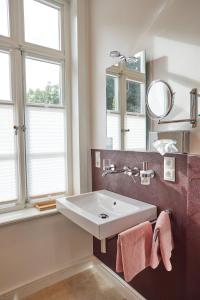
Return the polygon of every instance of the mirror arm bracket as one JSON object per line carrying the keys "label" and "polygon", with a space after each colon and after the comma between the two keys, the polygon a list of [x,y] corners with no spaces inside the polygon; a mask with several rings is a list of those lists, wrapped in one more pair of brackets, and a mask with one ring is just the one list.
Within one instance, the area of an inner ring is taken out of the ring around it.
{"label": "mirror arm bracket", "polygon": [[191,126],[192,124],[192,128],[198,127],[197,126],[197,122],[198,104],[198,97],[200,97],[200,93],[199,95],[196,88],[195,88],[191,90],[190,95],[190,119],[183,119],[168,121],[163,121],[159,120],[158,123],[158,124],[162,125],[163,124],[177,123],[184,122],[190,122]]}

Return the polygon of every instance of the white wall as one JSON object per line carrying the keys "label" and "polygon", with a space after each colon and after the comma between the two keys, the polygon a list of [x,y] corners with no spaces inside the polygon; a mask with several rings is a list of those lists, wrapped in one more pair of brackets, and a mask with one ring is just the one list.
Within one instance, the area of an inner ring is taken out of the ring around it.
{"label": "white wall", "polygon": [[0,227],[0,294],[6,292],[24,284],[35,280],[47,275],[68,267],[76,263],[80,260],[89,256],[92,255],[92,236],[60,214],[57,214],[52,216],[38,218],[36,219],[8,225]]}
{"label": "white wall", "polygon": [[[200,74],[199,70],[200,64],[200,33],[199,35],[200,21],[199,15],[200,7],[200,0],[126,0],[122,1],[118,0],[90,0],[90,35],[91,57],[91,90],[92,112],[92,148],[105,148],[106,140],[105,69],[113,63],[109,55],[110,50],[118,50],[126,55],[131,55],[143,49],[147,50],[146,51],[149,70],[149,80],[158,79],[158,78],[167,80],[176,94],[174,107],[168,119],[182,118],[189,117],[189,91],[196,87],[200,90]],[[192,153],[200,153],[200,128],[192,129],[191,150]],[[167,126],[161,124],[158,129],[161,130],[191,129],[191,125],[184,123]]]}
{"label": "white wall", "polygon": [[72,87],[72,93],[71,97],[72,105],[72,117],[73,163],[73,192],[77,194],[87,192],[91,190],[91,130],[90,113],[89,80],[90,76],[89,71],[89,53],[88,30],[88,0],[73,0],[71,3],[71,55]]}

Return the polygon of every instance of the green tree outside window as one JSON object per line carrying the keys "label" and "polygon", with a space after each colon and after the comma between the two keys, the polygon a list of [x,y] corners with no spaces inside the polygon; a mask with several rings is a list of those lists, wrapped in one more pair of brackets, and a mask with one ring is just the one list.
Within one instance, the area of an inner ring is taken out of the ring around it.
{"label": "green tree outside window", "polygon": [[29,89],[26,96],[27,100],[29,103],[42,104],[51,104],[58,105],[60,102],[60,90],[58,85],[51,85],[51,83],[49,81],[47,85],[45,88],[46,89],[40,89],[38,88],[34,90],[33,89]]}

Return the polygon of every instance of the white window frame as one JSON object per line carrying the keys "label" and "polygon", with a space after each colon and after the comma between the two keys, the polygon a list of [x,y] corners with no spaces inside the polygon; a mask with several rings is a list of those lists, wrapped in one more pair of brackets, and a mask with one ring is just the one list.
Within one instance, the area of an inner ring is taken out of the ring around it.
{"label": "white window frame", "polygon": [[[69,26],[70,22],[69,13],[69,5],[68,1],[62,0],[35,0],[37,1],[60,9],[60,21],[61,35],[60,40],[61,46],[61,50],[57,50],[26,42],[25,39],[24,29],[23,0],[8,0],[9,4],[9,9],[10,37],[0,36],[0,50],[10,51],[11,61],[11,84],[12,98],[13,102],[8,103],[8,101],[0,101],[0,105],[4,103],[8,105],[16,105],[16,122],[19,127],[25,126],[25,114],[26,106],[34,106],[41,107],[45,105],[31,104],[26,103],[25,94],[25,57],[28,56],[45,61],[53,62],[61,64],[62,68],[62,105],[48,105],[49,108],[64,109],[66,117],[66,132],[65,136],[67,140],[66,147],[66,180],[67,194],[71,194],[72,188],[72,182],[70,174],[72,173],[70,169],[69,171],[72,154],[71,149],[71,143],[70,100],[70,50],[69,39],[70,31]],[[19,170],[18,179],[19,199],[15,202],[8,201],[7,203],[3,204],[0,203],[0,213],[24,208],[27,204],[30,206],[36,201],[28,202],[27,187],[27,178],[25,144],[25,138],[23,130],[18,131],[17,139],[18,149],[21,149],[18,153],[18,164]]]}
{"label": "white window frame", "polygon": [[[135,116],[140,117],[146,117],[145,93],[145,86],[146,82],[145,67],[144,63],[145,59],[145,55],[143,52],[139,52],[137,56],[141,56],[141,72],[135,70],[131,70],[126,67],[126,66],[127,65],[122,62],[117,65],[113,65],[110,67],[106,69],[106,75],[111,76],[118,77],[119,79],[119,111],[117,111],[107,110],[107,114],[117,114],[121,116],[120,121],[121,119],[120,126],[120,140],[121,142],[120,149],[117,150],[125,150],[126,131],[125,119],[127,115]],[[143,93],[143,97],[144,101],[140,104],[142,105],[141,113],[127,112],[126,107],[126,80],[129,80],[137,82],[141,84],[141,92]],[[133,149],[136,150],[142,150],[144,151],[146,149]]]}

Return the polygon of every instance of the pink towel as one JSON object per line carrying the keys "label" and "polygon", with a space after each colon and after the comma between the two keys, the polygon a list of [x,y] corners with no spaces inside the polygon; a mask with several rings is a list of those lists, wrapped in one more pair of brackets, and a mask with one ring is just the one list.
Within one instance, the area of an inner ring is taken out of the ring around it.
{"label": "pink towel", "polygon": [[161,258],[167,271],[171,271],[172,270],[172,266],[170,261],[171,255],[171,253],[174,247],[170,220],[168,212],[162,211],[158,217],[154,231],[151,254],[151,260],[150,264],[153,269],[154,269],[159,265]]}
{"label": "pink towel", "polygon": [[116,270],[118,272],[124,272],[124,277],[127,282],[131,281],[134,276],[150,265],[151,248],[153,235],[152,226],[149,222],[144,222],[119,234],[118,236],[117,245]]}

